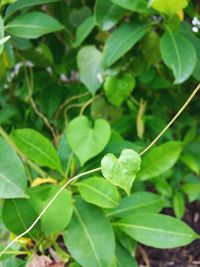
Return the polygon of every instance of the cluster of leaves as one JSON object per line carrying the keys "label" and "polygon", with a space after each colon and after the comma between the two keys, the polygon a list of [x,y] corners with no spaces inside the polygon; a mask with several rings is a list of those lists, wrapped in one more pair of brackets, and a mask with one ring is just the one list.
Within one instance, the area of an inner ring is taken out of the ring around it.
{"label": "cluster of leaves", "polygon": [[[200,185],[198,176],[200,172],[200,145],[198,117],[198,99],[193,103],[173,128],[163,135],[154,148],[141,157],[140,153],[163,128],[172,116],[183,103],[189,94],[187,88],[193,89],[200,79],[200,41],[197,34],[192,31],[193,26],[198,32],[198,6],[195,1],[179,0],[133,0],[60,1],[56,0],[3,0],[0,4],[0,125],[0,196],[1,221],[0,228],[3,243],[0,250],[5,248],[8,230],[11,239],[27,230],[33,223],[66,181],[77,174],[86,172],[85,176],[78,180],[62,191],[34,227],[0,258],[1,266],[29,266],[33,256],[37,253],[44,255],[49,248],[56,254],[56,258],[72,267],[106,267],[137,266],[135,251],[138,243],[158,248],[172,248],[188,244],[200,236],[181,220],[184,215],[187,201],[200,200]],[[165,207],[172,207],[177,218],[159,214]],[[63,236],[66,249],[58,245]],[[194,16],[197,24],[192,26]]]}

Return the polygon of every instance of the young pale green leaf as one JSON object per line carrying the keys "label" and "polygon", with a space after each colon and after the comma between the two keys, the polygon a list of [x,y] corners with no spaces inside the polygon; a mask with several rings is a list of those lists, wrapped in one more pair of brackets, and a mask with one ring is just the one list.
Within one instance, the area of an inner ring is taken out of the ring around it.
{"label": "young pale green leaf", "polygon": [[102,81],[102,53],[98,50],[97,50],[95,46],[87,46],[79,50],[77,57],[77,62],[79,70],[80,78],[81,81],[93,95],[94,95],[99,88],[100,88]]}
{"label": "young pale green leaf", "polygon": [[[38,215],[35,210],[31,203],[26,199],[9,199],[4,202],[2,210],[2,216],[3,222],[7,229],[13,233],[17,235],[21,234],[22,233],[28,229],[36,219]],[[39,223],[26,235],[33,239],[37,238],[39,235],[40,227],[40,223]]]}
{"label": "young pale green leaf", "polygon": [[100,209],[92,205],[86,203],[80,198],[76,198],[76,206],[72,220],[69,226],[64,234],[64,238],[65,244],[73,257],[81,266],[86,267],[107,267],[111,265],[114,256],[115,246],[114,234],[111,226],[109,222]]}
{"label": "young pale green leaf", "polygon": [[172,70],[175,77],[175,78],[174,84],[178,84],[182,83],[190,77],[193,72],[196,65],[196,63],[197,59],[195,50],[191,43],[180,33],[178,32],[172,32],[170,29],[162,36],[160,46],[161,44],[161,52],[162,58],[165,64]]}
{"label": "young pale green leaf", "polygon": [[138,153],[133,150],[129,149],[124,149],[121,153],[121,154],[118,160],[114,155],[110,153],[104,156],[101,162],[102,172],[103,176],[111,183],[122,188],[123,189],[129,194],[134,180],[136,175],[140,169],[141,159]]}
{"label": "young pale green leaf", "polygon": [[160,175],[164,173],[168,170],[173,167],[174,163],[175,164],[179,157],[182,149],[182,143],[177,141],[171,141],[166,143],[165,143],[153,149],[143,158],[141,166],[141,169],[138,175],[138,179],[143,181],[146,180],[153,178]]}
{"label": "young pale green leaf", "polygon": [[103,55],[103,63],[105,67],[109,67],[119,59],[135,45],[145,34],[147,29],[147,25],[140,22],[133,22],[131,23],[123,24],[116,30],[110,35],[105,44]]}
{"label": "young pale green leaf", "polygon": [[27,179],[25,171],[23,165],[21,161],[13,149],[1,138],[0,139],[0,198],[22,198],[26,197],[25,191],[27,184]]}
{"label": "young pale green leaf", "polygon": [[15,36],[28,39],[35,39],[40,37],[43,35],[54,32],[59,31],[63,29],[63,27],[57,20],[50,16],[44,13],[40,12],[29,12],[21,15],[17,17],[6,25],[6,29],[8,33]]}
{"label": "young pale green leaf", "polygon": [[173,248],[186,245],[190,243],[195,240],[198,236],[190,227],[181,221],[172,217],[166,215],[154,214],[135,214],[124,218],[118,222],[114,223],[114,225],[131,237],[142,244],[157,248],[167,249],[168,248]]}
{"label": "young pale green leaf", "polygon": [[118,107],[123,103],[133,90],[136,84],[134,77],[130,74],[128,73],[126,73],[119,77],[115,76],[108,76],[104,84],[104,90],[109,102],[115,106]]}
{"label": "young pale green leaf", "polygon": [[[0,40],[0,46],[1,46],[10,39],[11,36],[7,36],[1,39]],[[1,50],[0,52],[1,54]]]}
{"label": "young pale green leaf", "polygon": [[184,216],[185,210],[185,202],[184,198],[182,194],[178,192],[176,192],[173,198],[173,209],[175,214],[178,219],[180,219]]}
{"label": "young pale green leaf", "polygon": [[131,255],[121,244],[117,242],[116,247],[116,255],[118,266],[119,267],[138,267],[138,265],[135,259]]}
{"label": "young pale green leaf", "polygon": [[133,0],[135,1],[129,0],[110,0],[117,5],[118,5],[124,8],[135,12],[142,13],[147,12],[148,10],[148,0]]}
{"label": "young pale green leaf", "polygon": [[119,202],[120,198],[120,195],[115,186],[110,183],[102,177],[93,177],[82,181],[75,184],[77,186],[80,193],[83,199],[88,202],[103,208],[113,208],[117,206]]}
{"label": "young pale green leaf", "polygon": [[95,4],[95,8],[94,13],[96,20],[97,24],[105,31],[111,29],[125,14],[126,12],[127,11],[122,8],[116,5],[109,1],[96,0]]}
{"label": "young pale green leaf", "polygon": [[73,44],[72,44],[74,48],[78,47],[87,37],[92,31],[94,29],[95,25],[95,20],[93,16],[91,16],[87,18],[78,28],[76,32],[76,38]]}
{"label": "young pale green leaf", "polygon": [[163,201],[160,196],[157,195],[149,192],[135,192],[129,196],[122,199],[118,206],[114,209],[112,211],[108,212],[108,216],[112,216],[122,218],[126,216],[130,215],[134,213],[157,213],[161,211],[163,207]]}
{"label": "young pale green leaf", "polygon": [[94,125],[93,129],[90,124],[91,124],[87,117],[83,116],[79,116],[71,121],[68,125],[67,130],[67,137],[69,144],[73,151],[80,161],[81,165],[84,165],[85,162],[99,154],[105,147],[107,144],[110,138],[111,132],[110,126],[106,120],[100,119],[96,120],[94,124]]}
{"label": "young pale green leaf", "polygon": [[8,7],[6,10],[6,18],[10,16],[20,10],[24,8],[29,8],[33,6],[45,4],[50,3],[56,2],[61,0],[26,0],[24,1],[16,1],[10,5]]}
{"label": "young pale green leaf", "polygon": [[176,13],[184,8],[188,5],[188,1],[186,0],[175,0],[177,1],[171,0],[164,0],[166,1],[160,0],[151,0],[150,2],[150,6],[161,13],[168,15],[176,14]]}
{"label": "young pale green leaf", "polygon": [[32,129],[22,129],[14,130],[12,133],[12,138],[19,150],[20,150],[29,158],[37,163],[41,166],[43,167],[47,167],[58,170],[58,171],[62,172],[61,168],[61,164],[58,157],[57,153],[54,147],[50,141],[45,137],[43,135]]}
{"label": "young pale green leaf", "polygon": [[[66,189],[61,192],[61,193],[50,207],[42,217],[40,223],[41,221],[41,230],[44,234],[48,235],[56,233],[63,230],[69,223],[71,219],[73,210],[73,202],[71,192]],[[52,198],[60,188],[60,187],[57,186],[45,185],[44,186],[40,186],[29,188],[28,193],[30,197],[30,202],[37,212],[39,214],[41,213],[45,206],[49,203]]]}

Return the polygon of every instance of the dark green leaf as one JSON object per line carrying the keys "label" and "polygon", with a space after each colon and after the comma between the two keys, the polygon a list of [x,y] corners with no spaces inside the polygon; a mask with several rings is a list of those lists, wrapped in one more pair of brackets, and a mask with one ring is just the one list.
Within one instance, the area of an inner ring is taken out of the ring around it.
{"label": "dark green leaf", "polygon": [[111,184],[106,180],[102,177],[93,177],[80,182],[76,183],[76,187],[77,185],[83,199],[88,202],[104,208],[113,208],[117,206],[119,202],[120,198],[120,196],[115,186]]}
{"label": "dark green leaf", "polygon": [[65,232],[64,237],[65,243],[69,251],[74,258],[81,266],[86,267],[107,267],[111,265],[114,256],[115,246],[114,236],[112,228],[110,224],[103,214],[100,209],[92,205],[87,204],[77,197],[76,202],[76,206],[72,220],[68,228]]}
{"label": "dark green leaf", "polygon": [[61,167],[61,165],[58,156],[54,147],[48,139],[41,134],[36,131],[32,129],[20,129],[18,130],[14,130],[12,133],[12,137],[15,143],[20,150],[29,158],[37,163],[41,166],[47,167],[58,170],[58,171],[62,172]]}
{"label": "dark green leaf", "polygon": [[131,22],[133,23],[126,24],[122,24],[117,30],[113,32],[107,40],[105,44],[103,55],[103,64],[107,67],[111,66],[114,63],[119,59],[135,45],[145,34],[147,29],[147,25],[140,22]]}
{"label": "dark green leaf", "polygon": [[157,248],[172,248],[186,245],[190,243],[195,240],[198,236],[191,228],[181,221],[172,217],[166,215],[150,214],[136,214],[127,217],[118,222],[114,223],[115,226],[119,227],[119,229],[123,231],[131,237],[137,241],[143,244]]}
{"label": "dark green leaf", "polygon": [[10,5],[8,7],[6,11],[6,17],[10,16],[16,12],[24,8],[28,8],[33,6],[40,5],[48,3],[51,3],[56,2],[61,0],[22,0],[24,1],[18,0],[20,1],[16,1]]}
{"label": "dark green leaf", "polygon": [[172,69],[175,79],[174,84],[178,84],[182,83],[190,77],[193,72],[196,65],[196,61],[197,59],[195,50],[192,45],[182,34],[177,32],[172,32],[169,28],[168,30],[163,36],[161,39],[161,54],[165,64],[171,69]]}
{"label": "dark green leaf", "polygon": [[57,20],[50,16],[44,13],[40,12],[29,12],[21,15],[17,17],[6,25],[6,30],[12,35],[14,35],[22,38],[33,39],[38,38],[45,34],[51,33],[57,31],[59,31],[63,29],[63,27]]}
{"label": "dark green leaf", "polygon": [[[53,234],[63,230],[69,224],[72,214],[73,210],[73,206],[71,192],[66,189],[61,192],[61,193],[54,202],[45,213],[42,217],[40,223],[41,221],[41,231],[47,235]],[[39,186],[31,188],[30,188],[28,192],[30,196],[30,202],[37,212],[39,214],[41,213],[44,208],[50,201],[56,193],[60,188],[61,187],[55,186],[46,185],[44,186]]]}
{"label": "dark green leaf", "polygon": [[[11,231],[13,233],[17,235],[21,234],[22,233],[28,229],[36,219],[38,215],[35,210],[34,208],[29,201],[30,200],[24,199],[8,199],[10,200],[5,200],[2,211],[2,216],[3,222],[7,229]],[[39,237],[40,224],[38,223],[27,235],[33,239],[37,238],[38,235]]]}
{"label": "dark green leaf", "polygon": [[0,198],[21,198],[26,197],[25,191],[27,184],[27,179],[24,168],[22,163],[13,149],[1,138],[0,139]]}
{"label": "dark green leaf", "polygon": [[148,1],[146,0],[133,0],[135,1],[129,0],[110,0],[114,3],[122,7],[132,11],[141,13],[149,11],[148,10]]}
{"label": "dark green leaf", "polygon": [[97,24],[105,31],[110,29],[122,18],[126,11],[122,8],[110,2],[110,0],[105,1],[97,0],[96,0],[94,13],[96,20]]}
{"label": "dark green leaf", "polygon": [[162,174],[168,170],[175,164],[179,157],[182,149],[182,143],[177,141],[171,141],[157,147],[152,150],[143,158],[141,166],[141,169],[138,175],[138,179],[143,181],[149,179],[153,178]]}
{"label": "dark green leaf", "polygon": [[135,192],[129,196],[122,199],[117,208],[113,209],[112,211],[108,212],[108,216],[112,216],[122,218],[126,216],[130,215],[134,213],[147,213],[145,212],[152,213],[157,213],[162,210],[163,206],[163,202],[160,196],[157,195],[149,192]]}
{"label": "dark green leaf", "polygon": [[76,32],[76,38],[73,44],[73,47],[77,47],[78,46],[84,41],[94,28],[95,26],[95,20],[93,16],[91,16],[87,18],[78,28]]}

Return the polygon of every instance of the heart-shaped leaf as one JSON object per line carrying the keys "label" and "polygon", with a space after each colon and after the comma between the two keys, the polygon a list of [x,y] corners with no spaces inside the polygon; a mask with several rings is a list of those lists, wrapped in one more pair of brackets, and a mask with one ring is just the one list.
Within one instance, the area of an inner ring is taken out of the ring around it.
{"label": "heart-shaped leaf", "polygon": [[136,175],[140,168],[141,160],[141,159],[138,153],[133,150],[129,149],[125,149],[124,148],[118,160],[113,154],[108,154],[104,156],[101,162],[102,172],[103,176],[111,182],[111,183],[120,187],[126,191],[128,195],[129,194],[134,180]]}
{"label": "heart-shaped leaf", "polygon": [[106,120],[100,119],[96,120],[93,128],[91,127],[90,122],[87,117],[83,116],[79,116],[70,122],[67,129],[67,136],[69,144],[73,151],[80,161],[81,165],[84,165],[85,162],[97,155],[104,149],[108,142],[110,138],[111,132],[110,126]]}

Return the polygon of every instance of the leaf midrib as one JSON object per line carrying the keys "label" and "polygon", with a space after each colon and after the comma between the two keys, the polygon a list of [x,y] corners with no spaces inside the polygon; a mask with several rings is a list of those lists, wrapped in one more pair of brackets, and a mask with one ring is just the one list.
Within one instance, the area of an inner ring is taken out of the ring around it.
{"label": "leaf midrib", "polygon": [[95,257],[98,265],[99,267],[103,267],[100,261],[99,257],[95,248],[95,245],[94,245],[89,233],[87,228],[78,211],[75,207],[74,210],[74,211],[83,229],[88,240],[93,252],[94,252]]}

